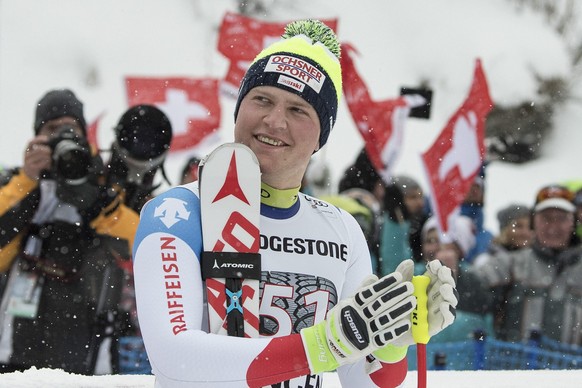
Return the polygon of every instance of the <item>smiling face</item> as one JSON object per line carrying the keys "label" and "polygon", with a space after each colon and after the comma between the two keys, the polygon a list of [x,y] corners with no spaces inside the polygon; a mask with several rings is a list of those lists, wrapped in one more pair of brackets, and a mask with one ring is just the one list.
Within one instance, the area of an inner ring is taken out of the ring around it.
{"label": "smiling face", "polygon": [[260,164],[263,182],[277,189],[287,189],[299,187],[312,154],[319,149],[320,122],[315,109],[300,96],[272,86],[259,86],[250,90],[241,103],[235,125],[234,137],[236,142],[244,144],[251,148],[258,158]]}
{"label": "smiling face", "polygon": [[531,220],[529,216],[523,216],[517,218],[513,220],[504,228],[500,232],[500,238],[506,245],[519,248],[529,246],[533,236],[533,232],[531,228]]}
{"label": "smiling face", "polygon": [[533,222],[536,239],[542,246],[555,249],[564,249],[568,246],[574,230],[574,214],[557,208],[550,208],[535,213]]}

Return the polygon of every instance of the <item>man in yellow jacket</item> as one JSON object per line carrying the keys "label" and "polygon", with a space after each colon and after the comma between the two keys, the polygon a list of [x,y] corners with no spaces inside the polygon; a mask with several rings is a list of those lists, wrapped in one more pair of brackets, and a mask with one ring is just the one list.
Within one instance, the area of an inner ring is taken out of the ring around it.
{"label": "man in yellow jacket", "polygon": [[[114,339],[116,315],[123,278],[122,262],[129,260],[138,218],[137,213],[124,205],[119,194],[105,185],[105,168],[99,154],[88,144],[82,103],[69,89],[48,91],[37,104],[34,126],[35,136],[26,144],[22,167],[3,171],[0,176],[0,268],[6,279],[0,307],[0,325],[1,329],[0,360],[4,371],[28,369],[33,366],[40,368],[59,368],[71,373],[95,374],[99,348],[111,342],[103,340],[111,335]],[[97,367],[104,372],[115,372],[110,361]]]}

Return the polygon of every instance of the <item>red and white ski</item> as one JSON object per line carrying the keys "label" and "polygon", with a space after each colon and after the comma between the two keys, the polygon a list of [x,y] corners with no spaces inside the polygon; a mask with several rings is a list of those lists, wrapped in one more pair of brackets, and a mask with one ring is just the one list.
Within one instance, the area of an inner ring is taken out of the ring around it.
{"label": "red and white ski", "polygon": [[259,248],[260,192],[260,170],[257,158],[246,145],[235,143],[228,143],[218,147],[201,162],[199,177],[203,242],[202,271],[206,284],[208,303],[210,332],[242,337],[259,337],[259,286],[261,271]]}

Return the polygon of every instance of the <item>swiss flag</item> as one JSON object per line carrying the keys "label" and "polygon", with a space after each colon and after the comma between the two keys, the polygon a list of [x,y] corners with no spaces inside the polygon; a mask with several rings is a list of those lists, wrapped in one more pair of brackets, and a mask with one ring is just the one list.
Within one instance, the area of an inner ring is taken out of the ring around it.
{"label": "swiss flag", "polygon": [[[218,51],[230,60],[230,65],[227,73],[223,80],[223,85],[226,90],[235,95],[238,90],[241,81],[250,64],[263,48],[280,39],[288,22],[264,22],[238,14],[227,12],[224,17],[219,30]],[[337,32],[337,19],[320,20],[332,29]]]}
{"label": "swiss flag", "polygon": [[219,80],[215,79],[169,78],[148,78],[126,77],[125,81],[128,101],[128,105],[146,104],[155,105],[167,115],[172,125],[173,135],[170,152],[193,148],[197,146],[204,138],[217,130],[220,126],[221,110],[219,99]]}
{"label": "swiss flag", "polygon": [[476,62],[473,82],[468,96],[462,105],[450,119],[431,147],[421,156],[428,178],[430,188],[432,205],[440,227],[443,233],[448,231],[451,218],[455,215],[458,207],[465,197],[482,165],[485,151],[484,141],[485,121],[487,115],[493,106],[489,93],[486,78],[479,59]]}
{"label": "swiss flag", "polygon": [[353,54],[358,52],[349,44],[342,44],[342,55],[341,60],[343,89],[345,98],[352,117],[365,143],[366,152],[375,169],[386,183],[390,182],[391,173],[398,158],[401,150],[405,124],[410,111],[414,107],[422,105],[425,101],[420,95],[410,95],[379,101],[373,101],[363,80],[356,70],[353,59]]}

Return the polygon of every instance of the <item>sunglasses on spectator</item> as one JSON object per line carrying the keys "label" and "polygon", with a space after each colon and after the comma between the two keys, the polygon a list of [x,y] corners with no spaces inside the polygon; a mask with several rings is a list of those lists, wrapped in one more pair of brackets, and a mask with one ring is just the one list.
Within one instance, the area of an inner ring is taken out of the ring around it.
{"label": "sunglasses on spectator", "polygon": [[563,186],[555,185],[551,185],[543,188],[539,191],[536,197],[536,204],[537,204],[545,200],[555,198],[559,198],[564,199],[571,202],[574,200],[574,193],[567,188]]}

